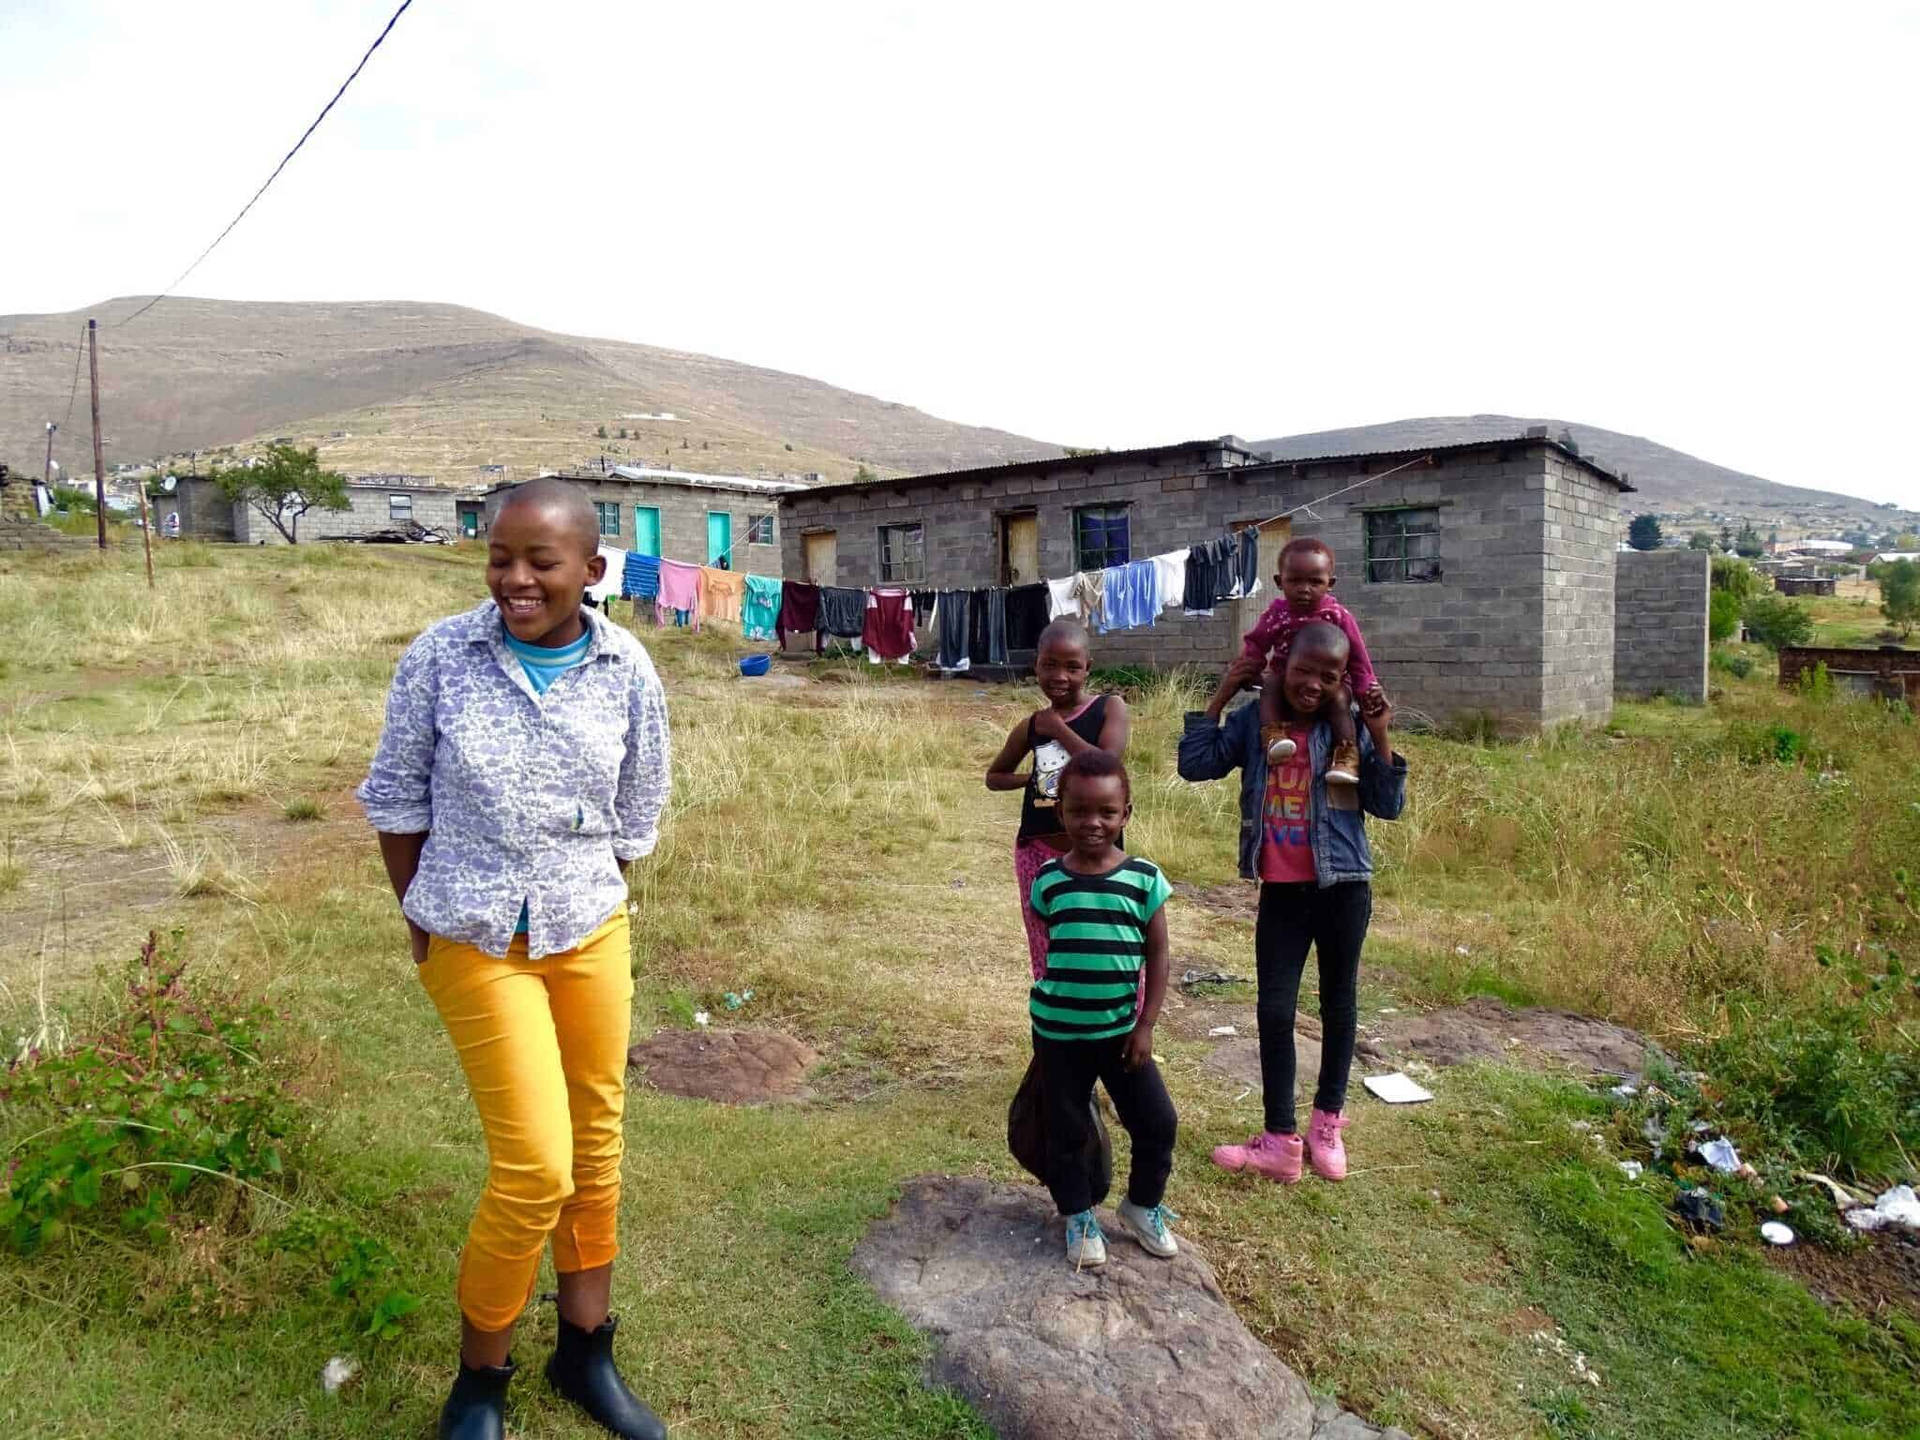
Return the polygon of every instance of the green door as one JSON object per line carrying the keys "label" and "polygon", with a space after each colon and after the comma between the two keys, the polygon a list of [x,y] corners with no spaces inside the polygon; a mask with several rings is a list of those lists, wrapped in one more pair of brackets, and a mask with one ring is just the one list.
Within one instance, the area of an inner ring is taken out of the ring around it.
{"label": "green door", "polygon": [[658,507],[636,506],[634,514],[635,551],[642,556],[660,557],[660,518]]}
{"label": "green door", "polygon": [[717,565],[721,558],[728,556],[732,547],[731,536],[731,514],[727,512],[709,512],[707,519],[708,528],[707,565]]}

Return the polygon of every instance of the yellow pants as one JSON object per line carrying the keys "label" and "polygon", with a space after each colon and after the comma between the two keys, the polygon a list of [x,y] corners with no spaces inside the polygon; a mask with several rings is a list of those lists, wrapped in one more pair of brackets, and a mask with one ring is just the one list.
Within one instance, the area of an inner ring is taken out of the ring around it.
{"label": "yellow pants", "polygon": [[623,1143],[624,1077],[633,991],[628,918],[622,911],[605,922],[576,949],[530,960],[525,935],[516,937],[506,957],[496,959],[469,945],[434,936],[418,973],[453,1041],[481,1119],[490,1159],[488,1180],[471,1222],[456,1293],[462,1313],[478,1330],[499,1331],[513,1324],[531,1298],[543,1248],[551,1236],[556,1271],[567,1273],[604,1266],[617,1255],[617,1216]]}

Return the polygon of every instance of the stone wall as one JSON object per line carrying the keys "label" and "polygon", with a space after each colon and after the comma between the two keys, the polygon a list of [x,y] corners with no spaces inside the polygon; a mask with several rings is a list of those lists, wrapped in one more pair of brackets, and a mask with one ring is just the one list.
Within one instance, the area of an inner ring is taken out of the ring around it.
{"label": "stone wall", "polygon": [[78,552],[97,548],[97,539],[68,534],[48,524],[38,515],[32,496],[33,485],[23,477],[14,479],[0,488],[0,552]]}
{"label": "stone wall", "polygon": [[[618,505],[619,536],[605,535],[603,543],[618,549],[632,549],[635,542],[635,507],[649,507],[659,510],[662,554],[667,558],[698,564],[707,562],[708,513],[721,512],[731,515],[732,550],[729,567],[739,572],[775,576],[782,574],[781,521],[777,496],[713,487],[608,477],[604,480],[570,479],[591,501]],[[774,518],[774,543],[750,544],[747,538],[752,519],[769,516]],[[508,491],[501,489],[487,493],[481,533],[488,531]]]}
{"label": "stone wall", "polygon": [[[1290,534],[1326,540],[1337,556],[1337,595],[1358,618],[1383,683],[1405,716],[1441,723],[1483,715],[1507,732],[1607,714],[1612,694],[1613,554],[1618,488],[1544,443],[1518,441],[1453,452],[1390,475],[1400,459],[1375,457],[1308,463],[1218,465],[1219,454],[1198,446],[1172,456],[1067,459],[1004,477],[979,473],[785,497],[785,574],[802,575],[805,532],[836,532],[839,584],[877,584],[879,525],[917,522],[924,526],[928,587],[972,588],[997,582],[996,520],[1023,509],[1038,515],[1041,573],[1054,577],[1073,571],[1073,509],[1088,503],[1128,506],[1132,555],[1139,559],[1208,539],[1232,525],[1258,522],[1315,501],[1311,510],[1292,517]],[[1210,620],[1165,615],[1152,627],[1095,637],[1096,665],[1222,668],[1272,592],[1276,543],[1262,545],[1263,589],[1254,601],[1223,605]],[[1422,582],[1369,580],[1364,562],[1367,516],[1402,509],[1431,510],[1438,529],[1439,577]]]}
{"label": "stone wall", "polygon": [[1706,700],[1708,679],[1708,611],[1710,587],[1710,553],[1705,551],[1667,549],[1645,552],[1630,550],[1617,552],[1616,608],[1613,637],[1615,694],[1621,698],[1641,698],[1661,694],[1694,702]]}

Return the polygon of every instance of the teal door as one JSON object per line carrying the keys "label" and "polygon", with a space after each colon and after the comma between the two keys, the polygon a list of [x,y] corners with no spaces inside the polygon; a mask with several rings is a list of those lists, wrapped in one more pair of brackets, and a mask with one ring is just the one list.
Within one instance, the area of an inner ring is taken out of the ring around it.
{"label": "teal door", "polygon": [[717,565],[722,557],[728,556],[732,547],[731,534],[731,514],[727,512],[709,512],[707,519],[708,528],[707,565]]}
{"label": "teal door", "polygon": [[636,506],[634,515],[635,551],[642,556],[660,557],[660,518],[658,507]]}

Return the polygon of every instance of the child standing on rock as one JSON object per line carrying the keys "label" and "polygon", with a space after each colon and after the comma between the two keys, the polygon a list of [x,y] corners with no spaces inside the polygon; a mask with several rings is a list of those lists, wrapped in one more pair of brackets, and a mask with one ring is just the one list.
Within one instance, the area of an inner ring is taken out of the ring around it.
{"label": "child standing on rock", "polygon": [[[985,775],[988,790],[1023,790],[1022,811],[1014,849],[1014,869],[1029,946],[1031,973],[1037,981],[1045,971],[1047,933],[1033,911],[1030,898],[1033,883],[1041,868],[1070,848],[1059,808],[1059,780],[1070,759],[1095,748],[1120,759],[1125,754],[1130,722],[1124,699],[1116,694],[1087,695],[1086,688],[1091,669],[1089,633],[1077,619],[1059,619],[1045,627],[1038,640],[1034,672],[1049,703],[1016,725]],[[1030,755],[1033,763],[1025,774],[1015,769]]]}
{"label": "child standing on rock", "polygon": [[1171,1170],[1178,1118],[1153,1058],[1153,1030],[1166,990],[1169,961],[1165,902],[1171,887],[1156,864],[1121,851],[1118,842],[1131,811],[1129,778],[1123,765],[1109,751],[1089,747],[1072,757],[1059,776],[1060,809],[1071,849],[1042,866],[1032,885],[1031,904],[1048,937],[1044,970],[1031,989],[1030,1008],[1034,1050],[1044,1086],[1048,1190],[1066,1222],[1066,1258],[1077,1268],[1106,1264],[1106,1240],[1093,1210],[1092,1181],[1085,1164],[1094,1082],[1104,1085],[1132,1142],[1132,1168],[1125,1200],[1118,1207],[1119,1222],[1148,1253],[1165,1259],[1178,1253],[1163,1198]]}
{"label": "child standing on rock", "polygon": [[1391,710],[1383,701],[1364,717],[1354,787],[1331,785],[1324,766],[1336,741],[1321,706],[1340,687],[1349,665],[1349,640],[1338,626],[1315,622],[1294,634],[1278,684],[1292,721],[1286,759],[1270,766],[1259,705],[1244,705],[1222,724],[1226,702],[1255,678],[1263,661],[1246,655],[1234,662],[1202,713],[1188,714],[1178,753],[1178,773],[1187,781],[1211,781],[1241,769],[1240,874],[1261,882],[1255,946],[1264,1128],[1244,1144],[1218,1146],[1212,1160],[1230,1171],[1248,1170],[1286,1184],[1301,1179],[1304,1147],[1296,1125],[1294,1020],[1300,983],[1309,946],[1317,953],[1324,1049],[1304,1150],[1316,1173],[1332,1181],[1346,1177],[1344,1101],[1357,1030],[1357,985],[1360,957],[1371,914],[1371,861],[1363,815],[1392,820],[1404,809],[1406,762],[1390,745]]}
{"label": "child standing on rock", "polygon": [[605,569],[591,504],[566,482],[538,478],[511,491],[488,534],[488,604],[431,625],[405,652],[392,683],[380,743],[360,795],[408,928],[416,970],[456,1048],[486,1137],[491,1168],[468,1234],[456,1289],[462,1320],[459,1372],[439,1418],[440,1440],[502,1440],[513,1328],[534,1288],[542,1253],[551,1240],[559,1294],[558,1343],[545,1372],[551,1385],[611,1433],[632,1440],[664,1440],[666,1428],[623,1382],[612,1357],[616,1321],[609,1309],[621,1182],[625,1072],[633,988],[625,868],[653,851],[669,784],[669,738],[665,694],[642,645],[581,601]]}

